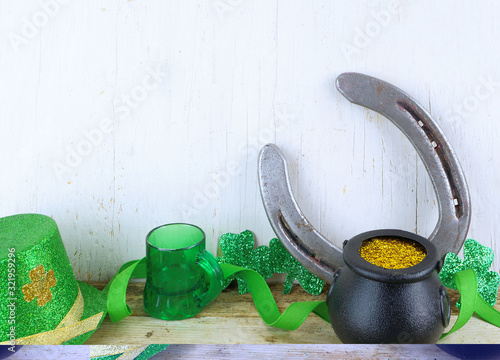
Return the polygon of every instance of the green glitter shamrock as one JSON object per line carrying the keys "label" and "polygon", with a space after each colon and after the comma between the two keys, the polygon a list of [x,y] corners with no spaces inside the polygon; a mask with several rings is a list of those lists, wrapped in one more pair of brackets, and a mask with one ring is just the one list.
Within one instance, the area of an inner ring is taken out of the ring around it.
{"label": "green glitter shamrock", "polygon": [[[239,234],[227,233],[222,235],[219,241],[219,246],[225,256],[216,257],[219,263],[226,263],[254,270],[265,278],[269,278],[273,273],[270,267],[270,249],[265,246],[260,246],[254,249],[254,235],[250,230],[246,230]],[[241,276],[236,276],[238,283],[239,293],[244,294],[250,292],[246,282]],[[228,286],[234,278],[225,279],[224,288]]]}
{"label": "green glitter shamrock", "polygon": [[273,271],[276,273],[287,273],[284,285],[284,294],[290,294],[294,280],[297,279],[304,290],[313,295],[319,295],[323,289],[324,281],[319,278],[303,267],[304,266],[288,252],[279,239],[273,237],[269,244],[273,260]]}
{"label": "green glitter shamrock", "polygon": [[[497,294],[500,283],[500,274],[489,270],[493,262],[494,257],[494,253],[492,249],[482,245],[473,239],[467,239],[464,245],[464,260],[460,259],[456,254],[450,252],[446,255],[444,265],[439,274],[441,280],[444,285],[453,289],[457,289],[454,279],[454,275],[462,270],[473,269],[476,274],[478,282],[478,292],[485,301],[492,306],[496,304],[497,298]],[[457,301],[457,307],[460,307],[460,303]]]}
{"label": "green glitter shamrock", "polygon": [[[255,270],[264,278],[268,278],[275,273],[287,273],[284,285],[284,294],[290,293],[294,280],[297,279],[302,287],[309,293],[316,295],[320,294],[323,288],[324,282],[306,269],[286,250],[279,240],[275,238],[270,241],[269,247],[262,245],[254,249],[255,243],[254,235],[250,230],[246,230],[239,234],[227,233],[222,235],[219,242],[219,246],[224,255],[217,257],[218,263],[226,263],[243,267]],[[249,293],[248,286],[242,277],[236,276],[238,282],[239,294]],[[234,277],[225,280],[224,288],[227,287]]]}

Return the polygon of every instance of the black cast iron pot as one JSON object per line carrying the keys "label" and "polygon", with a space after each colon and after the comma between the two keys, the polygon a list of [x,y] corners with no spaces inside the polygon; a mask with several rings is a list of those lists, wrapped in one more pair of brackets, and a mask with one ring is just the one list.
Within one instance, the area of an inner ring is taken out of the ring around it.
{"label": "black cast iron pot", "polygon": [[[354,237],[350,240],[344,242],[343,257],[346,266],[340,268],[336,271],[327,299],[330,319],[335,332],[343,343],[437,343],[450,319],[450,303],[446,289],[439,279],[438,272],[442,266],[442,262],[434,245],[423,237],[405,231],[389,229],[365,232]],[[361,257],[359,250],[363,242],[375,237],[379,238],[386,237],[414,240],[426,249],[426,257],[417,265],[402,269],[386,269],[372,264]]]}

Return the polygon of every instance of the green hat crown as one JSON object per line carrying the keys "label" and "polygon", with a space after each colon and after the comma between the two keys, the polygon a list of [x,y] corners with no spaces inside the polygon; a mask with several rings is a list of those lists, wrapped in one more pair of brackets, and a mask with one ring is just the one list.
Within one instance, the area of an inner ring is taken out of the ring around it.
{"label": "green hat crown", "polygon": [[[22,338],[32,335],[50,331],[62,326],[61,321],[67,321],[69,312],[77,307],[77,298],[84,300],[79,290],[84,291],[82,283],[77,282],[55,221],[47,216],[36,214],[24,214],[0,218],[0,342]],[[93,315],[100,311],[104,311],[102,304],[100,309],[94,309]],[[82,316],[83,310],[81,310],[77,320]],[[88,294],[88,284],[85,289]]]}

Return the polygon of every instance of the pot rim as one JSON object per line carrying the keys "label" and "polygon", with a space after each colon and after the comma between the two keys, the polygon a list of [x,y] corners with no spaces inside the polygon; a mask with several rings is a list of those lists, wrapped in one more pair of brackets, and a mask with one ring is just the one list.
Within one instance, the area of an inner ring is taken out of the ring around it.
{"label": "pot rim", "polygon": [[[436,247],[427,239],[419,235],[402,230],[394,229],[382,229],[369,231],[356,235],[345,243],[343,250],[343,256],[345,264],[354,272],[364,277],[381,282],[398,283],[413,282],[418,281],[428,276],[435,270],[439,271],[440,267],[440,259]],[[364,241],[377,237],[389,237],[405,239],[414,241],[423,246],[426,250],[426,257],[419,263],[411,267],[400,269],[386,269],[373,264],[362,258],[359,249]]]}

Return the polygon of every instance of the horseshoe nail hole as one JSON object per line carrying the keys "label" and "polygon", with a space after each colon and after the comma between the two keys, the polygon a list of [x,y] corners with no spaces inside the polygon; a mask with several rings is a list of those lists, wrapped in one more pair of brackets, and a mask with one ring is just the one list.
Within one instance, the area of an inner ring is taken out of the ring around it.
{"label": "horseshoe nail hole", "polygon": [[434,149],[435,148],[437,147],[437,143],[435,141],[431,141],[433,142],[431,143]]}
{"label": "horseshoe nail hole", "polygon": [[418,121],[419,126],[422,127],[424,126],[424,123],[422,121]]}
{"label": "horseshoe nail hole", "polygon": [[456,207],[459,203],[457,198],[454,198],[453,201],[453,202]]}

